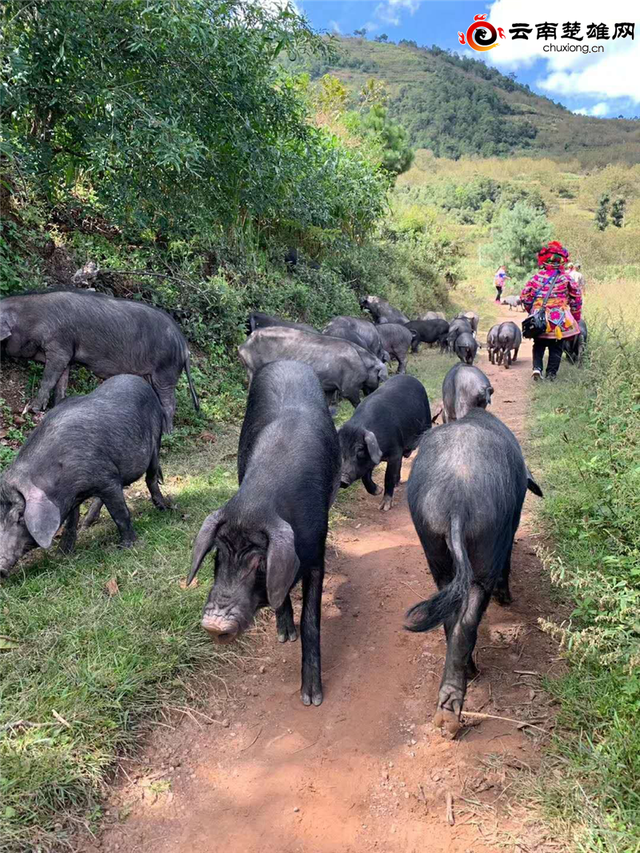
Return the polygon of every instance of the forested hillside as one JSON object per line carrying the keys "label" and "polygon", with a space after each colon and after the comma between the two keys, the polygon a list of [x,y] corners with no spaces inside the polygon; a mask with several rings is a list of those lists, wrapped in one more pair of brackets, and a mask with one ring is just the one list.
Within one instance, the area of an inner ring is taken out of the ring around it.
{"label": "forested hillside", "polygon": [[390,114],[400,120],[409,132],[414,147],[430,149],[436,156],[457,158],[463,155],[495,156],[524,151],[534,156],[577,157],[583,165],[605,165],[611,162],[640,162],[640,122],[632,120],[607,120],[575,115],[565,108],[519,84],[513,75],[505,76],[481,61],[455,55],[436,47],[420,47],[409,41],[394,43],[372,41],[360,38],[335,38],[336,55],[316,59],[307,65],[313,79],[327,73],[337,76],[356,94],[369,77],[385,81],[390,95]]}

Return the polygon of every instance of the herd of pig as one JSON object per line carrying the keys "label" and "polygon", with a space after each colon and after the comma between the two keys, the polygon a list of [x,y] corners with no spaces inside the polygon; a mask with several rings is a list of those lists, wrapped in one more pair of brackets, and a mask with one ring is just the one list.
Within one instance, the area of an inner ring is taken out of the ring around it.
{"label": "herd of pig", "polygon": [[[414,606],[405,617],[408,631],[427,631],[444,624],[448,649],[434,722],[453,733],[458,727],[468,680],[475,672],[473,653],[479,623],[491,597],[508,605],[511,550],[527,488],[541,496],[513,433],[486,409],[494,392],[488,379],[473,363],[477,350],[478,315],[470,311],[450,321],[432,311],[415,322],[376,295],[360,301],[376,322],[350,317],[336,317],[323,331],[256,312],[250,314],[247,340],[238,349],[250,382],[237,456],[239,488],[233,498],[206,517],[196,538],[189,583],[210,551],[215,553],[215,579],[205,606],[201,624],[218,642],[231,642],[250,625],[258,608],[273,607],[280,642],[297,640],[290,591],[301,580],[302,702],[319,706],[323,699],[320,650],[321,602],[329,510],[339,489],[360,480],[371,495],[383,493],[381,510],[390,511],[403,460],[418,448],[407,486],[409,510],[439,592]],[[48,548],[63,524],[59,548],[68,553],[75,545],[82,501],[94,499],[82,525],[91,525],[105,505],[127,547],[136,539],[122,489],[144,475],[154,505],[162,511],[170,506],[159,488],[163,478],[159,460],[162,433],[172,431],[177,380],[185,370],[195,408],[199,404],[189,373],[189,350],[177,325],[166,313],[141,303],[78,290],[16,295],[0,301],[0,338],[6,355],[44,362],[43,378],[32,408],[43,411],[54,392],[54,407],[38,424],[0,480],[0,577],[6,577],[25,553],[37,547]],[[434,429],[427,392],[417,378],[406,374],[407,356],[422,343],[436,345],[460,357],[443,380],[443,426]],[[519,327],[507,322],[493,328],[488,337],[489,357],[508,368],[521,342]],[[106,381],[89,395],[64,400],[71,363],[83,364]],[[336,431],[331,411],[343,397],[355,406],[352,418]],[[387,462],[383,491],[371,478],[376,465]],[[394,358],[398,373],[389,379],[387,365]]]}

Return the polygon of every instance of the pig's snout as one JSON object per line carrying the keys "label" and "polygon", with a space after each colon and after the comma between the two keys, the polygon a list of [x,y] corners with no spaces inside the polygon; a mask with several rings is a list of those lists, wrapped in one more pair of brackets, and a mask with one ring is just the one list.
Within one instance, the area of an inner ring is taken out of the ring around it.
{"label": "pig's snout", "polygon": [[233,642],[238,636],[240,632],[240,628],[237,621],[221,614],[209,613],[205,613],[201,623],[204,630],[217,642],[221,644],[227,644]]}
{"label": "pig's snout", "polygon": [[340,488],[346,488],[350,486],[354,482],[354,478],[347,473],[342,471],[340,482]]}

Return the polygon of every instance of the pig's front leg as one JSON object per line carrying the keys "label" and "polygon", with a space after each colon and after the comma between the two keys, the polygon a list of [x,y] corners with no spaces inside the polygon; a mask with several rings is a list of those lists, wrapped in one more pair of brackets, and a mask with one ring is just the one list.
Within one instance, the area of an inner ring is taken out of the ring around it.
{"label": "pig's front leg", "polygon": [[372,477],[372,471],[370,471],[362,477],[362,481],[368,493],[372,495],[378,495],[382,493],[382,489],[373,482]]}
{"label": "pig's front leg", "polygon": [[393,505],[393,496],[395,487],[400,480],[400,476],[402,461],[402,456],[399,452],[398,455],[390,458],[387,463],[385,478],[384,496],[383,501],[380,507],[381,511],[389,511]]}
{"label": "pig's front leg", "polygon": [[69,554],[74,550],[77,534],[80,506],[78,505],[71,510],[67,517],[65,528],[59,546],[60,553]]}
{"label": "pig's front leg", "polygon": [[321,615],[321,601],[324,570],[324,557],[319,564],[307,569],[303,575],[303,603],[301,621],[302,659],[302,674],[301,697],[303,704],[319,706],[323,700],[321,673],[320,627]]}

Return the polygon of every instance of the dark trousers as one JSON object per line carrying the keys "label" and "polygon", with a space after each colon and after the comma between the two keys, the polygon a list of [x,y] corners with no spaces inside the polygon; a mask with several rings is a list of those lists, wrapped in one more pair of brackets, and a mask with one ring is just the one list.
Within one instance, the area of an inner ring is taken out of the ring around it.
{"label": "dark trousers", "polygon": [[496,288],[497,294],[495,302],[500,302],[501,300],[503,288],[501,287],[496,286]]}
{"label": "dark trousers", "polygon": [[533,344],[533,369],[539,369],[542,373],[543,367],[543,359],[545,350],[548,350],[548,361],[547,365],[546,376],[556,376],[561,362],[563,350],[563,340],[553,339],[535,338]]}

